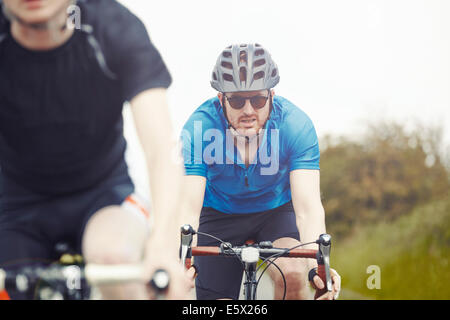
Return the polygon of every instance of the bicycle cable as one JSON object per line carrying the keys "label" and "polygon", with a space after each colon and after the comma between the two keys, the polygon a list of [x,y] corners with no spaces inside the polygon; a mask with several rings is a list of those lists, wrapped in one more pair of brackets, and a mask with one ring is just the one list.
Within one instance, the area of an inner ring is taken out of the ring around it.
{"label": "bicycle cable", "polygon": [[[233,250],[232,246],[230,247],[229,243],[226,242],[219,238],[207,233],[196,231],[195,233],[198,235],[202,235],[208,237],[209,237],[218,241],[222,244],[227,248],[231,250],[233,253],[238,259],[241,264],[244,271],[247,277],[249,277],[249,275],[245,269],[245,265],[240,256]],[[201,287],[203,287],[203,289],[212,290],[210,289],[205,287],[204,288],[202,284]],[[219,292],[215,291],[217,292],[215,293],[221,293]]]}
{"label": "bicycle cable", "polygon": [[[283,297],[282,300],[285,300],[286,296],[287,288],[287,283],[284,275],[281,269],[276,263],[272,262],[271,264],[273,264],[278,270],[279,271],[283,281],[284,287]],[[268,265],[262,272],[260,276],[259,276],[255,286],[255,296],[257,295],[257,291],[260,279],[261,279],[262,275],[268,267]],[[261,266],[264,262],[264,259],[262,263]],[[260,268],[256,269],[259,270],[259,269]]]}
{"label": "bicycle cable", "polygon": [[[268,259],[275,258],[273,261],[274,261],[280,257],[284,254],[290,251],[300,247],[312,244],[316,244],[315,240],[314,242],[310,242],[302,244],[297,245],[291,248],[288,248],[282,251],[283,252],[276,253],[268,257],[263,260],[263,263],[265,263]],[[262,263],[257,270],[263,266]],[[269,261],[269,263],[273,263],[271,262]],[[270,264],[269,265],[270,267]]]}
{"label": "bicycle cable", "polygon": [[[267,264],[264,269],[259,276],[255,286],[255,296],[257,291],[260,280],[264,273],[270,266],[270,265],[274,265],[279,271],[282,277],[284,286],[283,300],[285,300],[287,288],[287,285],[285,277],[281,269],[274,261],[284,254],[290,251],[300,247],[312,244],[316,244],[316,241],[311,242],[300,244],[290,248],[288,248],[279,253],[274,254],[264,259],[258,267],[255,272],[256,272],[266,264]],[[245,265],[241,258],[233,249],[228,243],[213,235],[197,231],[196,230],[196,234],[205,236],[216,240],[232,251],[234,255],[238,258],[242,265],[247,277],[250,276],[245,269]],[[268,260],[274,258],[274,259],[269,261]]]}
{"label": "bicycle cable", "polygon": [[[261,268],[263,267],[266,262],[267,264],[264,269],[259,276],[256,285],[255,293],[256,293],[259,283],[264,273],[272,264],[279,270],[283,280],[284,285],[284,289],[283,300],[285,300],[286,290],[286,281],[283,273],[281,269],[275,264],[275,260],[282,256],[284,254],[290,251],[300,247],[312,244],[316,244],[316,241],[312,242],[310,242],[297,245],[291,248],[286,249],[283,251],[279,253],[274,254],[264,259],[260,265],[257,269],[256,272]],[[274,258],[273,260],[269,261],[269,259],[271,259]]]}
{"label": "bicycle cable", "polygon": [[240,256],[233,250],[232,245],[224,241],[219,238],[209,234],[201,232],[196,231],[196,234],[205,236],[209,237],[218,241],[232,251],[234,255],[238,258],[244,270],[244,273],[245,271],[247,276],[249,275],[245,269],[245,265]]}

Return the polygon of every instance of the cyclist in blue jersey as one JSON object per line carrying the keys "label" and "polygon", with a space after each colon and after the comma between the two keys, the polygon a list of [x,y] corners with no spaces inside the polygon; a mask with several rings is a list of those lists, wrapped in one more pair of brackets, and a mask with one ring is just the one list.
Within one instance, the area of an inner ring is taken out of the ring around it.
{"label": "cyclist in blue jersey", "polygon": [[[88,263],[111,264],[145,263],[148,280],[157,268],[167,269],[171,278],[168,298],[178,299],[187,297],[191,283],[177,259],[178,231],[172,222],[176,213],[183,174],[183,167],[170,160],[173,147],[171,142],[172,128],[166,100],[166,90],[171,82],[171,77],[159,53],[150,40],[142,22],[116,0],[77,1],[73,0],[2,0],[0,4],[0,163],[1,170],[0,211],[0,268],[15,268],[35,262],[49,263],[57,259],[55,246],[63,241],[83,254]],[[123,134],[122,110],[125,102],[130,103],[138,134],[146,157],[150,178],[153,223],[151,234],[143,203],[136,198],[124,156],[126,144]],[[103,299],[144,299],[150,296],[145,284],[133,284],[101,287]],[[30,299],[32,295],[10,294],[11,298]]]}
{"label": "cyclist in blue jersey", "polygon": [[[319,153],[318,139],[312,122],[305,113],[285,98],[276,95],[273,89],[280,79],[278,69],[267,50],[258,44],[242,44],[229,46],[220,54],[212,74],[211,86],[219,92],[217,96],[203,103],[191,116],[182,131],[183,154],[186,173],[184,190],[188,205],[183,221],[198,227],[199,231],[211,234],[233,245],[242,245],[246,240],[263,241],[272,241],[276,247],[289,248],[299,244],[314,241],[325,232],[325,216],[320,196]],[[242,267],[238,260],[215,257],[195,257],[198,276],[196,280],[197,299],[238,299],[242,275]],[[307,285],[309,278],[313,287],[323,288],[324,284],[316,274],[317,262],[313,260],[280,258],[276,262],[283,272],[287,282],[287,299],[310,299],[312,294]],[[284,290],[283,280],[278,271],[271,265],[270,272],[275,284],[275,299],[281,299]],[[340,288],[340,276],[332,269],[333,292],[323,295],[318,299],[336,299]],[[199,234],[198,245],[218,245],[217,241]],[[313,244],[309,248],[316,249],[317,245]]]}

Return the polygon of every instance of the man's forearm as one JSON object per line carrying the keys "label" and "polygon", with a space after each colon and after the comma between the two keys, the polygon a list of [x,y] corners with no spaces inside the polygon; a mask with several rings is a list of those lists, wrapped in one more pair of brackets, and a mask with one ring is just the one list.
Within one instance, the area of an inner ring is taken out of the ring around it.
{"label": "man's forearm", "polygon": [[153,233],[167,236],[168,234],[177,235],[177,228],[174,223],[177,219],[178,213],[180,210],[179,205],[181,194],[181,186],[182,168],[170,161],[161,156],[156,159],[150,159],[148,165],[149,176],[151,189],[152,205],[152,213],[154,216],[154,224]]}
{"label": "man's forearm", "polygon": [[183,169],[181,163],[174,158],[174,151],[177,147],[177,142],[174,138],[173,130],[167,104],[166,89],[150,89],[136,96],[131,102],[134,119],[137,131],[146,160],[149,175],[152,204],[152,213],[154,220],[154,226],[151,236],[159,239],[160,238],[168,241],[172,240],[177,241],[176,234],[177,234],[174,222],[176,218],[181,190],[181,182],[183,175]]}
{"label": "man's forearm", "polygon": [[193,212],[195,211],[188,209],[190,208],[183,208],[181,214],[179,218],[179,224],[180,228],[183,225],[188,224],[192,226],[194,230],[197,230],[199,225],[200,211]]}
{"label": "man's forearm", "polygon": [[[313,242],[317,240],[321,234],[326,233],[325,220],[325,215],[323,207],[318,205],[316,208],[311,208],[308,212],[304,211],[296,214],[297,220],[297,225],[300,235],[301,242],[304,243]],[[311,268],[318,266],[316,260],[312,259],[308,259],[308,263]],[[303,247],[305,248],[318,250],[318,244],[313,244]]]}
{"label": "man's forearm", "polygon": [[[200,216],[203,205],[204,196],[206,183],[206,178],[199,176],[185,176],[183,179],[183,184],[182,188],[183,190],[181,200],[182,206],[179,217],[180,217],[179,223],[180,225],[189,224],[195,229],[193,230],[198,230]],[[194,237],[194,242],[196,242],[196,237]]]}

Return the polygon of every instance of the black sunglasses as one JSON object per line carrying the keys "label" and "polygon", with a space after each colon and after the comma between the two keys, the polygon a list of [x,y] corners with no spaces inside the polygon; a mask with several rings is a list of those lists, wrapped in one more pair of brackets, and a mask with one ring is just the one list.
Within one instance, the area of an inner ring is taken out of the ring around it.
{"label": "black sunglasses", "polygon": [[260,109],[264,107],[265,106],[267,101],[270,96],[262,96],[260,95],[248,97],[244,97],[236,96],[228,97],[224,95],[228,101],[231,107],[238,110],[243,108],[247,100],[250,100],[252,107],[256,109]]}

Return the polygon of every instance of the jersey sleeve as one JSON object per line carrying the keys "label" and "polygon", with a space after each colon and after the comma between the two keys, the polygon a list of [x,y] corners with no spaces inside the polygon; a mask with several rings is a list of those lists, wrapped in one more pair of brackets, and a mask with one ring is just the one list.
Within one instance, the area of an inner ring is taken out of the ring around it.
{"label": "jersey sleeve", "polygon": [[286,135],[286,150],[288,153],[288,158],[289,170],[291,171],[299,169],[308,169],[319,170],[320,154],[318,139],[313,123],[308,117],[299,110],[290,114],[287,123],[286,132],[281,134]]}
{"label": "jersey sleeve", "polygon": [[194,113],[189,119],[183,128],[181,135],[182,150],[182,154],[184,162],[185,172],[186,175],[195,175],[200,176],[207,177],[207,173],[208,167],[204,160],[203,155],[204,146],[203,145],[203,122],[198,115]]}
{"label": "jersey sleeve", "polygon": [[151,41],[147,30],[142,21],[121,4],[115,1],[108,1],[108,5],[103,7],[102,18],[111,22],[106,26],[102,23],[103,27],[102,30],[107,38],[106,51],[106,55],[110,56],[113,64],[113,72],[117,74],[122,88],[122,93],[125,100],[129,101],[138,94],[148,89],[155,88],[168,88],[173,80],[158,50]]}

